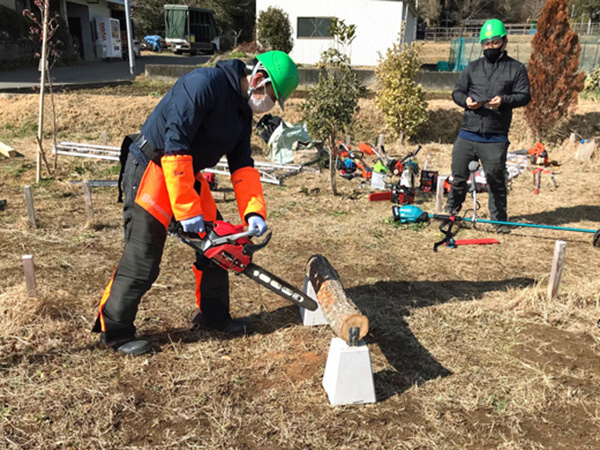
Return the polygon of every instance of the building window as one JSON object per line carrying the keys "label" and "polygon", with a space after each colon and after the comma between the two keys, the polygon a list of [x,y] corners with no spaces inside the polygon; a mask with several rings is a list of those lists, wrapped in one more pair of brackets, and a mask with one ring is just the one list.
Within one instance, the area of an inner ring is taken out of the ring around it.
{"label": "building window", "polygon": [[331,26],[333,18],[329,17],[298,17],[297,38],[332,38],[329,32],[329,27]]}

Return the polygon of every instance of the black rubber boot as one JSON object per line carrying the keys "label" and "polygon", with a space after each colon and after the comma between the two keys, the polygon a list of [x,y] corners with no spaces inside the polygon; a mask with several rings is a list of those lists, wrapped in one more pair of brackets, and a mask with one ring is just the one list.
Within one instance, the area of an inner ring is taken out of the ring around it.
{"label": "black rubber boot", "polygon": [[497,234],[510,234],[512,230],[511,229],[509,226],[500,224],[496,224],[495,227]]}
{"label": "black rubber boot", "polygon": [[121,339],[117,341],[107,343],[106,340],[105,333],[101,333],[100,340],[100,344],[107,348],[111,348],[116,351],[120,353],[128,355],[137,356],[148,353],[152,350],[151,349],[148,341],[140,339],[135,339],[134,337]]}
{"label": "black rubber boot", "polygon": [[193,330],[199,330],[216,331],[229,334],[241,336],[251,334],[252,331],[250,322],[242,319],[229,319],[222,323],[215,324],[207,322],[204,316],[196,309],[192,318]]}

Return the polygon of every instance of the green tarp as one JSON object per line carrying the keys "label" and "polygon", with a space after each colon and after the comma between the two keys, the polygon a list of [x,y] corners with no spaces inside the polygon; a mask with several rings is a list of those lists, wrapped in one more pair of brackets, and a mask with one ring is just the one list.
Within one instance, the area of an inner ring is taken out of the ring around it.
{"label": "green tarp", "polygon": [[183,10],[169,9],[165,8],[165,27],[166,37],[169,38],[186,39],[187,32],[186,25],[186,21],[187,11]]}

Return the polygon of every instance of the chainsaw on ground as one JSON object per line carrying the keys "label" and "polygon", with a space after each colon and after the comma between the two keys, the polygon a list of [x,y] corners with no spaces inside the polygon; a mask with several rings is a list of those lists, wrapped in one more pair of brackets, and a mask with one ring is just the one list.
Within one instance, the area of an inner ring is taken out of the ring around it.
{"label": "chainsaw on ground", "polygon": [[256,234],[257,230],[245,230],[243,225],[234,225],[224,221],[217,220],[211,223],[206,223],[206,232],[203,237],[198,234],[184,232],[179,223],[174,234],[177,238],[203,255],[225,270],[230,270],[238,275],[243,274],[291,302],[303,308],[313,311],[318,308],[318,304],[311,298],[290,284],[252,262],[253,254],[267,245],[271,237],[270,231],[261,243],[254,244],[250,238]]}

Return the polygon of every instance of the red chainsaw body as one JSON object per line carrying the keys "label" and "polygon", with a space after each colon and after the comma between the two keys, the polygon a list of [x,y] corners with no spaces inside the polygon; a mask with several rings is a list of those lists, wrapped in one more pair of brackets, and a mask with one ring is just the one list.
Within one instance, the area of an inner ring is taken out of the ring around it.
{"label": "red chainsaw body", "polygon": [[[251,262],[253,256],[244,253],[244,245],[253,243],[249,238],[245,237],[235,241],[235,244],[229,243],[219,245],[212,247],[205,251],[204,255],[226,270],[231,270],[238,273],[242,273]],[[244,225],[234,225],[224,221],[215,221],[213,226],[212,233],[219,237],[222,237],[242,232],[244,231]]]}

